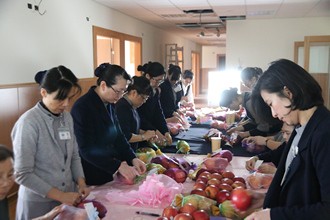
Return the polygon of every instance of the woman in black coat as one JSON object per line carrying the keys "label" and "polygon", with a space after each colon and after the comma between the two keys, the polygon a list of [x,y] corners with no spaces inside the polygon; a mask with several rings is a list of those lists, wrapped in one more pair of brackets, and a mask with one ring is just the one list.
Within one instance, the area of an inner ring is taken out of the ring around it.
{"label": "woman in black coat", "polygon": [[301,67],[293,62],[285,59],[281,59],[272,63],[270,66],[259,79],[253,91],[252,102],[257,114],[261,114],[265,121],[271,115],[281,120],[286,124],[297,126],[288,143],[283,150],[282,156],[279,162],[276,173],[264,199],[263,210],[255,212],[245,219],[250,220],[287,219],[330,219],[330,177],[329,173],[330,161],[330,132],[329,128],[330,120],[330,112],[324,105],[321,87],[313,77]]}

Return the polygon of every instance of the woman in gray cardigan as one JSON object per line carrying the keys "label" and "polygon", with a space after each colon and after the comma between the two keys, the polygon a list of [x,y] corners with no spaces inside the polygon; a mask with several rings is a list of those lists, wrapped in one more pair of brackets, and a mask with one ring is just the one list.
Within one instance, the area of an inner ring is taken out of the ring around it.
{"label": "woman in gray cardigan", "polygon": [[15,157],[14,165],[16,182],[20,185],[17,204],[16,215],[16,219],[22,220],[35,218],[48,212],[61,203],[72,205],[76,205],[89,194],[90,190],[86,187],[84,175],[78,151],[78,148],[73,129],[73,121],[69,113],[65,111],[69,104],[71,98],[75,96],[81,89],[75,76],[70,70],[63,66],[59,66],[46,71],[38,72],[35,78],[36,82],[40,84],[40,93],[43,99],[29,110],[22,115],[16,123],[12,131],[12,138]]}

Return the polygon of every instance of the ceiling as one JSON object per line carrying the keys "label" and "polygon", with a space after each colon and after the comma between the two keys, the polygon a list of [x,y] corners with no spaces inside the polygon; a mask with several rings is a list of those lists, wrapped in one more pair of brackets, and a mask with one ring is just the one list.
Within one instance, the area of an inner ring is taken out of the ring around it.
{"label": "ceiling", "polygon": [[[330,0],[94,0],[94,1],[121,12],[127,15],[150,24],[163,30],[183,37],[203,45],[225,45],[226,39],[226,22],[225,18],[229,19],[234,16],[232,19],[238,19],[236,16],[243,16],[245,20],[262,19],[295,18],[310,17],[326,17],[330,16]],[[213,9],[213,12],[202,11],[206,9]],[[194,10],[196,13],[186,13],[190,10]]]}

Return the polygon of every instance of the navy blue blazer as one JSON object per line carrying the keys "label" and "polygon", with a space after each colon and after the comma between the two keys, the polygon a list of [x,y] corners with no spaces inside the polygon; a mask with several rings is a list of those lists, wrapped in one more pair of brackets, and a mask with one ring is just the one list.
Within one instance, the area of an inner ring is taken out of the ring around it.
{"label": "navy blue blazer", "polygon": [[[123,97],[124,98],[122,98],[116,102],[115,107],[116,114],[120,124],[123,133],[128,141],[132,138],[132,133],[135,134],[139,134],[140,126],[140,118],[137,112],[129,102]],[[139,144],[140,143],[136,142],[134,143],[130,143],[132,149],[135,151],[137,150]]]}
{"label": "navy blue blazer", "polygon": [[156,91],[152,96],[151,95],[148,99],[143,105],[138,108],[137,109],[137,113],[138,111],[141,121],[141,122],[140,126],[142,130],[158,130],[163,134],[164,134],[169,131],[167,127],[167,126],[161,105],[159,99],[159,91],[157,88]]}
{"label": "navy blue blazer", "polygon": [[176,93],[175,93],[169,80],[167,79],[159,86],[161,90],[160,97],[160,101],[163,111],[165,118],[169,118],[173,116],[173,113],[179,108],[177,104],[176,103]]}
{"label": "navy blue blazer", "polygon": [[320,219],[318,220],[330,219],[330,176],[329,172],[330,166],[330,113],[328,109],[321,105],[315,112],[307,124],[298,145],[298,152],[291,164],[285,180],[281,186],[282,178],[284,174],[287,155],[292,143],[293,137],[297,134],[294,132],[284,150],[275,175],[266,195],[264,202],[264,208],[271,208],[271,219]]}
{"label": "navy blue blazer", "polygon": [[105,106],[105,105],[94,90],[96,86],[92,86],[88,92],[77,100],[73,106],[71,112],[74,122],[74,129],[77,140],[87,185],[100,185],[113,180],[113,175],[118,169],[122,161],[126,161],[130,165],[132,165],[132,161],[136,156],[122,132],[113,106],[109,104],[109,111]]}

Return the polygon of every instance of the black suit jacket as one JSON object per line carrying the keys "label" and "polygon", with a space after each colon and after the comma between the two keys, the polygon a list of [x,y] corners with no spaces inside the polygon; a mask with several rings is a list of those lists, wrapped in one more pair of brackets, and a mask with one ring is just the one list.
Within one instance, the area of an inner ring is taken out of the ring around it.
{"label": "black suit jacket", "polygon": [[281,220],[286,219],[320,219],[318,220],[330,219],[330,129],[330,111],[323,106],[319,106],[307,124],[298,145],[298,152],[296,156],[293,160],[282,187],[281,184],[282,178],[284,174],[287,155],[292,143],[293,137],[296,133],[293,133],[288,143],[283,151],[282,157],[279,163],[276,173],[268,191],[264,203],[264,208],[271,208],[271,219],[277,219]]}

